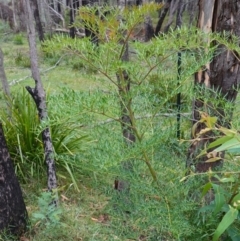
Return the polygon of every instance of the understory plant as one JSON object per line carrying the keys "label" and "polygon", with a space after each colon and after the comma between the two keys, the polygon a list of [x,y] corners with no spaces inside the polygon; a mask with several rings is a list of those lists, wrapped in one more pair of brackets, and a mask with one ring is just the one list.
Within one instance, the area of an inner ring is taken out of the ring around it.
{"label": "understory plant", "polygon": [[[197,224],[205,227],[207,232],[204,237],[212,237],[211,241],[224,240],[229,240],[236,241],[240,239],[240,183],[240,172],[232,169],[232,165],[229,170],[209,170],[208,174],[208,182],[203,185],[202,192],[203,206],[199,211],[197,222]],[[206,128],[201,131],[201,134],[206,133],[213,133],[218,134],[214,141],[207,145],[204,150],[201,151],[197,158],[201,157],[204,155],[208,156],[206,162],[212,162],[223,161],[227,163],[227,158],[234,164],[238,165],[239,161],[240,147],[240,135],[238,131],[233,128],[227,128],[217,125],[217,117],[212,117],[202,114],[202,119],[199,121],[206,124]]]}
{"label": "understory plant", "polygon": [[[109,82],[116,96],[116,101],[120,104],[114,110],[110,106],[107,109],[99,107],[98,103],[89,110],[107,117],[119,122],[122,129],[122,134],[124,139],[128,146],[138,146],[140,160],[144,161],[151,174],[153,180],[157,181],[157,176],[151,164],[151,158],[144,143],[148,140],[147,123],[143,129],[137,120],[136,115],[140,113],[148,115],[153,118],[162,110],[167,102],[184,89],[187,93],[191,87],[190,81],[193,74],[203,65],[211,59],[213,50],[206,45],[202,40],[205,34],[196,29],[178,29],[167,34],[156,37],[147,43],[138,41],[131,41],[131,37],[139,26],[144,22],[144,16],[152,13],[158,9],[160,5],[151,3],[138,7],[126,8],[122,11],[115,9],[109,9],[109,7],[99,9],[88,7],[82,7],[79,11],[78,21],[75,22],[76,27],[82,26],[88,29],[91,33],[91,38],[74,39],[64,36],[55,36],[50,40],[45,41],[43,45],[43,52],[50,54],[68,54],[79,58],[81,63],[94,69],[100,74],[104,80]],[[161,76],[163,72],[167,72],[168,68],[172,70],[172,78],[168,79],[169,81],[168,85],[174,86],[170,91],[160,98],[158,92],[152,90],[162,86],[150,84],[154,81],[158,82],[165,81]],[[179,51],[186,51],[186,59],[182,59],[182,72],[177,85],[173,82],[177,82],[177,64],[173,60]],[[146,98],[140,98],[146,100],[142,105],[138,104],[140,96]]]}
{"label": "understory plant", "polygon": [[[43,154],[43,147],[41,141],[41,133],[45,126],[46,125],[50,125],[56,159],[56,164],[58,169],[66,170],[74,185],[78,189],[73,170],[75,164],[79,167],[75,160],[76,155],[84,151],[87,145],[88,140],[86,135],[80,130],[78,122],[76,119],[71,119],[71,116],[59,117],[60,116],[56,109],[51,109],[49,119],[40,125],[37,112],[35,105],[30,96],[23,87],[21,91],[12,94],[12,98],[8,100],[9,111],[5,111],[1,113],[1,117],[5,131],[7,141],[10,153],[15,166],[16,172],[20,178],[26,181],[26,179],[34,176],[39,178],[45,171],[45,166]],[[49,99],[49,105],[51,105],[51,101]]]}

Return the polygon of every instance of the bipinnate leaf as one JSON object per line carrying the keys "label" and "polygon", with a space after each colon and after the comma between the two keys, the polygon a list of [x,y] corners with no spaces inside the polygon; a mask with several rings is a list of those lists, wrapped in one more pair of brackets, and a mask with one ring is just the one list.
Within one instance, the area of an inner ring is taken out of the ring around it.
{"label": "bipinnate leaf", "polygon": [[214,241],[220,240],[219,239],[219,237],[227,230],[230,225],[234,222],[238,215],[238,210],[230,206],[230,207],[229,211],[225,214],[218,226],[214,233],[213,240]]}

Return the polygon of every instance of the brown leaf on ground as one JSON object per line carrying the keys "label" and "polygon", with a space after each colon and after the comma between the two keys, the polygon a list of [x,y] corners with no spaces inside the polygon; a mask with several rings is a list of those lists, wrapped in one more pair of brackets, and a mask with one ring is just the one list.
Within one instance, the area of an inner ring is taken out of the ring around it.
{"label": "brown leaf on ground", "polygon": [[20,241],[29,241],[31,240],[25,237],[26,236],[21,236],[20,239]]}
{"label": "brown leaf on ground", "polygon": [[109,214],[102,214],[97,218],[92,217],[91,220],[95,221],[96,222],[103,223],[107,223],[110,219],[108,215]]}

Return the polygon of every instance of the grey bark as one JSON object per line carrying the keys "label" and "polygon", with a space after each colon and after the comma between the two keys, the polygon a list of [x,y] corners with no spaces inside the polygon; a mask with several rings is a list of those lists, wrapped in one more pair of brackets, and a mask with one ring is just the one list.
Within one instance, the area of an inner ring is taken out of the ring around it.
{"label": "grey bark", "polygon": [[168,32],[170,27],[172,24],[174,20],[174,17],[176,12],[179,7],[179,1],[177,0],[172,0],[170,5],[169,12],[169,16],[168,21],[164,28],[163,32],[166,33]]}
{"label": "grey bark", "polygon": [[14,10],[16,11],[15,15],[17,19],[18,27],[17,26],[17,31],[26,31],[26,24],[24,12],[24,5],[23,0],[14,0],[15,2],[15,8]]}
{"label": "grey bark", "polygon": [[19,236],[26,231],[27,225],[27,221],[28,217],[25,204],[22,196],[22,192],[15,173],[13,165],[11,161],[3,131],[2,123],[0,123],[0,234],[5,231],[16,236]]}
{"label": "grey bark", "polygon": [[[26,88],[33,98],[35,102],[37,107],[40,120],[43,121],[48,119],[48,115],[47,111],[45,91],[44,90],[39,71],[38,64],[37,52],[35,36],[35,30],[33,22],[33,18],[30,4],[28,0],[24,0],[25,4],[25,11],[27,23],[28,37],[29,46],[30,50],[30,54],[31,66],[32,76],[35,82],[35,86],[36,87],[32,88],[28,85]],[[42,137],[44,149],[45,159],[47,166],[48,190],[57,189],[56,169],[55,171],[54,153],[53,146],[51,138],[50,131],[47,126],[42,132]]]}
{"label": "grey bark", "polygon": [[13,18],[14,28],[16,31],[17,27],[17,22],[16,17],[15,4],[14,0],[12,0],[12,4],[13,14]]}
{"label": "grey bark", "polygon": [[194,23],[195,22],[198,8],[197,9],[198,3],[198,1],[194,0],[189,0],[186,7],[187,7],[187,10],[189,18],[189,26],[192,26]]}
{"label": "grey bark", "polygon": [[6,5],[0,2],[0,19],[4,20],[4,21],[9,23],[9,25],[13,30],[14,26],[14,20],[13,15],[14,17],[12,9]]}
{"label": "grey bark", "polygon": [[5,72],[4,67],[4,58],[3,53],[1,47],[0,49],[0,77],[2,85],[2,87],[3,91],[6,96],[10,97],[10,91],[9,86]]}
{"label": "grey bark", "polygon": [[176,28],[180,28],[182,26],[183,22],[182,17],[183,17],[183,13],[185,5],[185,4],[184,0],[179,0],[178,5],[176,20]]}
{"label": "grey bark", "polygon": [[38,4],[38,1],[36,0],[32,0],[32,2],[33,14],[35,19],[36,27],[38,34],[38,36],[40,41],[44,41],[44,33],[42,24],[41,20],[40,15]]}

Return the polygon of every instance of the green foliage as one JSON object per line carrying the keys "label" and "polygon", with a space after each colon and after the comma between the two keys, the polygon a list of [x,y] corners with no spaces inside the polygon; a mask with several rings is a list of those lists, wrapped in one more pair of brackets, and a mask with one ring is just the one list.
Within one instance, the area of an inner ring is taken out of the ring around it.
{"label": "green foliage", "polygon": [[62,211],[60,207],[56,206],[53,202],[57,197],[55,196],[57,195],[56,193],[54,194],[50,192],[43,192],[39,198],[38,199],[38,204],[39,210],[33,213],[32,214],[32,220],[39,225],[44,226],[51,229],[58,225],[61,225],[60,219],[62,214]]}
{"label": "green foliage", "polygon": [[[27,178],[34,176],[40,178],[43,173],[45,173],[45,168],[43,148],[41,140],[41,132],[48,124],[50,127],[55,153],[56,164],[58,169],[66,170],[73,182],[76,189],[78,189],[73,170],[79,166],[75,158],[76,155],[84,151],[87,141],[88,143],[87,136],[83,134],[79,130],[79,124],[75,123],[77,119],[64,118],[64,119],[59,118],[59,113],[56,112],[57,110],[53,108],[50,112],[50,116],[49,121],[43,122],[40,126],[38,115],[35,104],[28,92],[24,89],[20,92],[14,94],[12,100],[9,100],[10,111],[2,113],[2,120],[4,125],[5,133],[11,156],[15,164],[17,174],[26,181]],[[51,100],[49,100],[49,105],[51,105]]]}
{"label": "green foliage", "polygon": [[[166,111],[166,103],[174,99],[178,92],[182,92],[189,97],[185,99],[189,104],[191,97],[192,86],[190,82],[194,73],[212,59],[215,48],[208,47],[205,42],[206,35],[197,29],[187,29],[183,28],[155,38],[146,44],[141,42],[129,42],[130,37],[137,25],[141,23],[145,11],[144,7],[138,9],[137,12],[127,10],[122,15],[124,20],[120,25],[114,12],[101,21],[95,16],[95,9],[81,8],[79,23],[88,27],[97,35],[100,42],[99,46],[94,45],[87,39],[73,39],[61,36],[57,36],[50,41],[46,41],[43,46],[43,50],[47,53],[65,53],[74,55],[79,58],[81,63],[95,69],[117,89],[122,87],[115,74],[124,71],[128,74],[131,84],[131,88],[126,98],[131,101],[131,113],[138,115],[150,114],[150,118],[146,120],[137,120],[133,118],[135,131],[138,140],[133,148],[126,148],[122,140],[119,126],[113,125],[107,128],[101,127],[94,129],[93,137],[98,136],[97,144],[87,160],[92,160],[85,169],[85,174],[106,175],[119,176],[131,184],[131,189],[125,194],[111,193],[112,198],[107,210],[113,219],[111,224],[115,227],[114,231],[120,239],[139,239],[143,237],[147,240],[167,239],[174,240],[208,240],[211,235],[212,230],[216,229],[216,235],[220,235],[225,231],[222,227],[226,219],[231,224],[227,214],[218,228],[215,221],[211,223],[199,222],[197,227],[192,224],[199,205],[185,197],[190,193],[191,185],[182,187],[177,181],[178,174],[166,177],[163,173],[168,169],[174,172],[173,167],[169,167],[167,163],[173,154],[170,150],[176,148],[176,154],[183,150],[170,143],[174,129],[170,120],[168,124],[158,123],[153,117],[161,110]],[[124,102],[117,92],[112,99],[103,96],[99,99],[95,95],[82,102],[86,109],[98,114],[117,120],[121,113],[119,106],[115,106],[117,102]],[[182,72],[179,80],[177,75],[176,56],[180,50],[182,54]],[[145,169],[146,160],[150,162],[151,168],[156,174],[157,183],[153,184],[152,179]],[[131,160],[133,164],[133,171],[129,173],[120,166],[127,160]],[[214,217],[221,217],[221,198],[213,209]],[[126,62],[121,59],[129,43],[130,55],[130,61]],[[207,35],[212,40],[221,39],[216,35]],[[107,134],[116,138],[103,138]],[[174,187],[167,184],[174,181]],[[213,214],[209,212],[206,217]],[[216,187],[216,192],[221,193]],[[163,201],[164,205],[158,204]],[[164,220],[165,224],[160,220]]]}
{"label": "green foliage", "polygon": [[2,119],[4,126],[5,133],[11,156],[15,164],[16,171],[20,177],[24,179],[28,176],[32,176],[40,172],[39,168],[43,168],[43,151],[39,137],[36,133],[39,124],[38,115],[36,110],[35,105],[30,95],[26,92],[27,91],[23,89],[19,92],[9,101],[10,111],[2,113]]}
{"label": "green foliage", "polygon": [[22,33],[15,35],[13,41],[14,44],[17,45],[23,45],[24,43],[23,37]]}
{"label": "green foliage", "polygon": [[[215,241],[219,240],[220,236],[229,237],[233,241],[238,240],[240,232],[239,213],[239,209],[240,197],[238,192],[240,185],[239,179],[230,174],[226,174],[222,177],[215,175],[213,176],[219,181],[219,185],[212,182],[209,182],[203,186],[202,198],[208,195],[214,196],[213,202],[206,206],[202,207],[199,211],[200,218],[203,223],[207,227],[208,231],[215,229],[212,240]],[[210,232],[208,236],[211,236]]]}
{"label": "green foliage", "polygon": [[18,67],[19,66],[26,68],[30,68],[31,66],[30,60],[29,56],[25,53],[20,51],[17,51],[15,58],[15,63]]}
{"label": "green foliage", "polygon": [[[43,43],[42,48],[47,64],[55,64],[61,56],[66,56],[64,68],[73,69],[88,72],[90,78],[84,79],[88,91],[78,91],[66,88],[48,97],[49,120],[45,120],[41,125],[35,124],[33,140],[37,142],[38,149],[33,152],[28,164],[23,168],[25,176],[30,164],[40,162],[43,168],[42,148],[40,134],[44,127],[50,126],[53,137],[60,187],[63,199],[63,211],[55,215],[53,210],[49,209],[50,197],[42,197],[39,204],[40,210],[34,214],[44,227],[37,230],[34,240],[142,240],[210,241],[215,233],[215,238],[229,236],[233,241],[238,239],[238,220],[235,219],[238,208],[234,203],[238,203],[238,194],[229,202],[235,183],[238,189],[238,179],[233,175],[228,182],[220,185],[209,183],[204,186],[203,196],[213,189],[216,195],[216,200],[200,212],[196,221],[196,215],[203,204],[198,202],[199,186],[202,186],[203,179],[197,178],[182,183],[179,179],[185,175],[186,145],[179,146],[175,137],[176,129],[175,110],[170,106],[173,116],[163,117],[169,110],[168,102],[172,100],[179,91],[187,95],[185,99],[189,107],[192,93],[192,74],[211,60],[214,50],[203,43],[206,35],[195,29],[180,29],[158,37],[147,43],[129,41],[134,31],[141,23],[144,15],[156,9],[154,5],[128,9],[121,13],[123,21],[119,17],[119,10],[113,11],[102,20],[95,16],[96,8],[81,8],[78,26],[88,25],[98,36],[101,42],[97,47],[87,39],[71,39],[65,36],[55,36]],[[135,126],[140,138],[131,148],[127,148],[123,139],[119,118],[122,114],[118,104],[122,101],[118,91],[119,85],[116,74],[127,70],[132,85],[126,99],[131,100],[132,112],[135,116]],[[122,179],[130,184],[130,188],[123,192],[117,192],[113,187],[115,178]],[[177,85],[177,77],[176,54],[182,50],[182,73]],[[153,182],[152,177],[146,168],[144,155],[146,155],[157,177],[157,182]],[[26,161],[26,153],[19,155],[21,148],[17,148],[15,164],[20,165]],[[122,58],[128,41],[130,51],[130,62],[123,62]],[[66,172],[77,190],[81,188],[81,192],[73,193],[72,185],[65,186]],[[133,169],[130,173],[122,167],[126,160],[132,161]],[[229,45],[229,43],[216,35],[208,35],[210,39]],[[182,120],[185,129],[188,140],[190,134],[189,121]],[[214,118],[204,118],[203,122],[213,127],[216,122]],[[54,229],[45,228],[43,222],[50,224],[56,224]],[[60,217],[67,223],[67,228],[62,228]],[[88,87],[91,79],[95,79],[96,85]],[[74,81],[80,81],[75,71]],[[16,133],[14,143],[8,146],[16,146]],[[92,141],[89,146],[87,135]],[[38,155],[40,161],[34,162]],[[85,143],[89,148],[85,151]],[[64,82],[70,79],[70,74]],[[211,93],[205,99],[211,98]]]}
{"label": "green foliage", "polygon": [[[179,81],[179,85],[174,85],[175,88],[173,92],[178,93],[180,86],[185,84],[189,77],[199,68],[212,57],[212,49],[206,50],[207,46],[200,41],[205,35],[195,29],[183,29],[175,31],[163,36],[155,38],[147,44],[138,42],[128,44],[130,37],[137,25],[143,21],[144,14],[155,11],[158,5],[152,4],[148,4],[141,7],[127,9],[122,12],[122,17],[125,21],[120,21],[117,17],[120,13],[117,11],[105,16],[103,20],[97,17],[93,8],[81,8],[80,21],[95,33],[101,41],[108,31],[110,31],[109,40],[102,42],[98,47],[87,39],[73,39],[62,36],[57,36],[50,41],[45,41],[43,45],[43,50],[47,53],[66,53],[74,55],[79,58],[87,66],[97,71],[119,90],[126,89],[126,81],[123,77],[126,72],[132,87],[127,91],[122,94],[119,92],[118,100],[122,106],[127,106],[127,111],[132,124],[131,129],[135,136],[138,142],[144,142],[143,138],[146,130],[140,130],[135,118],[134,102],[139,92],[151,91],[151,86],[144,86],[152,74],[155,75],[162,72],[163,69],[167,67],[165,63],[180,50],[189,51],[194,52],[195,58],[194,64],[190,67],[186,67],[184,72]],[[151,166],[149,159],[145,149],[141,149],[140,153],[144,156],[143,161],[146,163],[153,178],[156,182],[156,177],[155,172]],[[127,46],[134,51],[134,55],[130,55],[130,61],[123,60],[123,56],[127,49]],[[169,101],[169,97],[163,96],[164,100],[160,106],[154,110],[151,108],[147,110],[152,110],[151,114],[154,116],[164,104],[165,102]],[[119,115],[122,115],[121,111],[118,106]],[[101,114],[105,115],[104,110]],[[189,43],[186,47],[186,41]],[[170,96],[174,95],[171,92]]]}
{"label": "green foliage", "polygon": [[4,43],[7,43],[13,40],[14,37],[10,28],[9,24],[4,21],[0,21],[0,41]]}
{"label": "green foliage", "polygon": [[[220,237],[224,237],[225,239],[234,241],[240,239],[239,205],[240,201],[239,188],[240,188],[239,175],[232,171],[228,172],[222,171],[221,176],[212,172],[209,173],[209,180],[215,179],[217,182],[210,181],[203,186],[202,197],[206,198],[208,196],[213,197],[213,201],[208,205],[202,207],[199,212],[200,214],[200,218],[207,229],[209,233],[208,235],[213,237],[213,241],[220,240]],[[206,154],[208,158],[207,162],[214,162],[222,159],[221,153],[228,152],[233,160],[233,155],[238,155],[240,151],[240,142],[239,133],[233,129],[229,129],[222,127],[216,127],[215,125],[218,118],[201,115],[203,116],[200,121],[206,123],[206,128],[201,133],[206,133],[212,131],[219,133],[219,137],[208,145],[199,155],[198,158]],[[215,230],[212,235],[210,231]]]}

